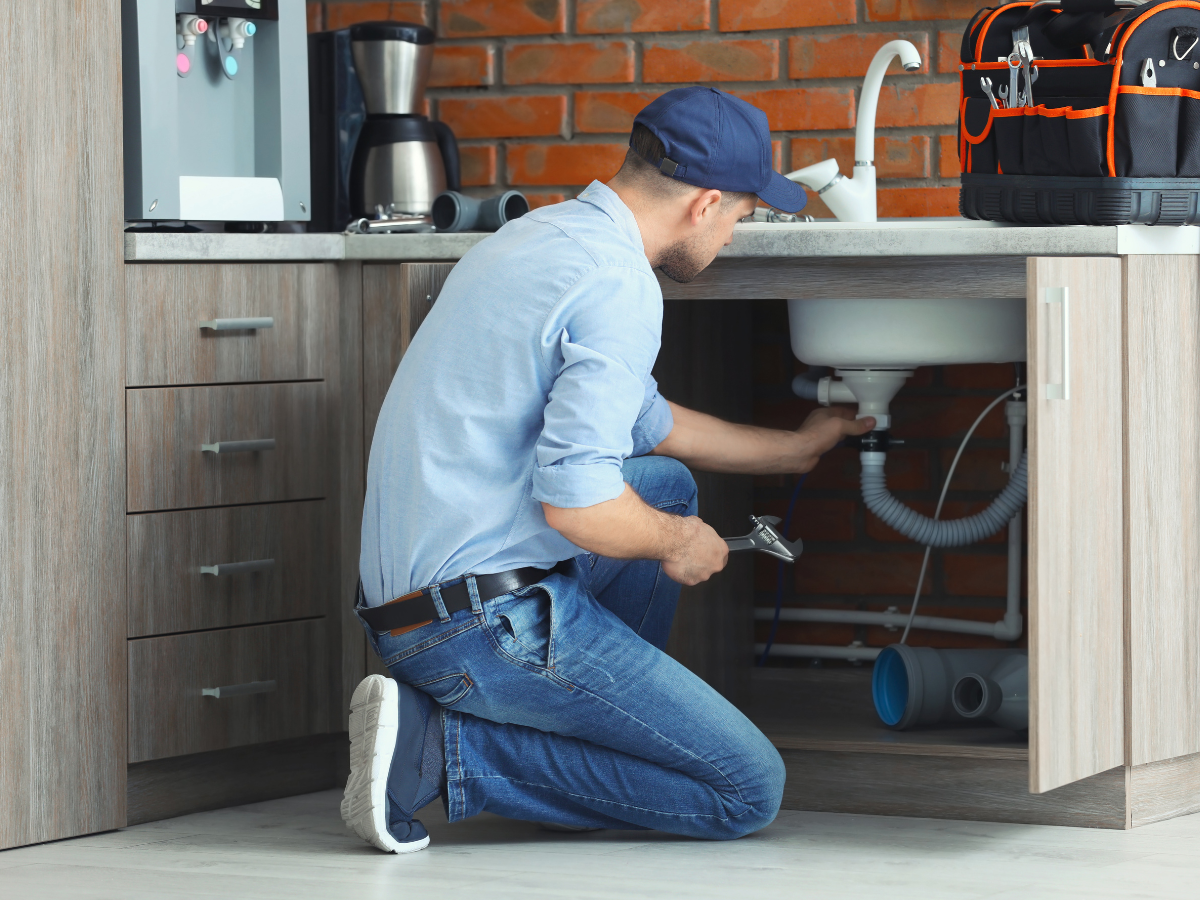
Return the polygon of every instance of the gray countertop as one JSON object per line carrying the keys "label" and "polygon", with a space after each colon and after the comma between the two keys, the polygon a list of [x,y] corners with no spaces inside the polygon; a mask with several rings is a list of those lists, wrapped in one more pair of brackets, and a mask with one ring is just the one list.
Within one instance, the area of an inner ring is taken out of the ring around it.
{"label": "gray countertop", "polygon": [[[904,219],[870,223],[845,223],[823,220],[813,223],[781,224],[754,223],[736,226],[733,243],[721,252],[723,258],[909,257],[917,256],[1057,256],[1147,254],[1200,254],[1200,227],[1155,227],[1134,225],[1105,227],[1033,227],[955,219]],[[125,260],[129,262],[226,261],[455,261],[488,235],[482,233],[370,235],[306,234],[245,235],[220,233],[125,233]]]}

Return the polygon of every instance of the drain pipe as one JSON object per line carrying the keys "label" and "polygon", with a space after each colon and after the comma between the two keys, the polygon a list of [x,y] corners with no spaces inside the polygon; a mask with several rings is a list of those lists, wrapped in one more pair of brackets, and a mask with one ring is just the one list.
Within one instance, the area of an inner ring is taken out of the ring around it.
{"label": "drain pipe", "polygon": [[[824,645],[806,645],[784,644],[777,641],[771,647],[771,657],[811,658],[816,659],[835,659],[856,662],[865,662],[874,661],[885,648],[867,647],[858,642],[843,647]],[[755,655],[763,653],[766,645],[758,642],[755,646]]]}
{"label": "drain pipe", "polygon": [[[1023,631],[1023,617],[1021,613],[1022,561],[1022,515],[1020,509],[1008,522],[1008,541],[1006,610],[1003,620],[995,623],[993,636],[998,640],[1013,641],[1020,639]],[[1024,435],[1027,418],[1027,404],[1019,392],[1005,406],[1010,442],[1008,471],[1015,474],[1023,455]]]}
{"label": "drain pipe", "polygon": [[[834,624],[847,624],[881,626],[896,629],[903,629],[910,622],[908,613],[786,607],[780,610],[780,621]],[[913,618],[912,627],[921,629],[998,638],[1002,640],[1015,640],[1016,638],[1001,637],[1002,633],[1007,634],[1006,619],[995,623],[940,617],[918,615]],[[760,621],[770,621],[774,619],[774,610],[766,607],[755,608],[754,618]],[[777,652],[773,646],[772,655]]]}
{"label": "drain pipe", "polygon": [[[901,628],[910,626],[922,629],[990,637],[1004,641],[1018,641],[1023,633],[1023,617],[1020,611],[1021,594],[1022,528],[1021,510],[1019,505],[1008,521],[1008,545],[1006,599],[1006,611],[1002,620],[992,623],[931,616],[911,616],[901,613],[827,609],[783,608],[779,614],[781,621],[882,626],[889,628]],[[855,396],[848,386],[827,376],[828,368],[814,367],[792,379],[792,388],[795,395],[828,405],[832,402],[854,402]],[[1022,475],[1022,488],[1025,474],[1024,432],[1027,421],[1027,405],[1018,392],[1004,406],[1010,438],[1008,472]],[[873,648],[862,648],[856,656],[846,657],[847,649],[817,645],[797,645],[777,644],[773,649],[778,655],[799,657],[873,659],[878,652]],[[881,468],[889,441],[887,434],[876,431],[867,436],[868,445],[885,451],[863,455],[864,462],[869,458]],[[767,609],[755,609],[756,620],[773,620],[775,611]],[[1007,493],[1017,494],[1011,481]],[[1023,505],[1025,491],[1021,489],[1019,502]],[[994,515],[999,504],[995,503],[989,510]],[[997,521],[993,531],[1003,526]]]}

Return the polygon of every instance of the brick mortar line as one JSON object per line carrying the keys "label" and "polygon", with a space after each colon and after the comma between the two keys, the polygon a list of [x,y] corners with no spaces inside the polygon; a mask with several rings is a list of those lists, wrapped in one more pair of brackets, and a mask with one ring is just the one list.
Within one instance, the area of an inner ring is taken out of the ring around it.
{"label": "brick mortar line", "polygon": [[[773,79],[716,81],[710,80],[688,80],[676,82],[621,81],[617,82],[566,82],[500,83],[489,85],[450,85],[427,88],[427,92],[454,90],[466,90],[480,92],[518,91],[522,89],[539,89],[543,91],[558,89],[597,89],[615,93],[627,92],[631,93],[647,89],[668,90],[687,85],[706,85],[729,91],[742,91],[776,89],[799,89],[821,87],[861,88],[862,79],[854,76],[832,76],[816,78],[796,78],[780,76]],[[958,76],[951,73],[930,73],[912,75],[887,75],[882,86],[918,86],[930,84],[958,85]]]}
{"label": "brick mortar line", "polygon": [[944,20],[940,23],[923,20],[919,22],[868,23],[864,26],[840,25],[766,29],[754,31],[735,31],[695,30],[585,33],[575,32],[497,35],[438,37],[435,45],[458,46],[474,42],[493,42],[501,44],[522,43],[526,44],[637,41],[649,42],[668,41],[711,43],[727,38],[740,41],[788,39],[792,37],[818,37],[868,35],[888,33],[923,33],[931,35],[952,32],[955,24],[965,26],[968,20]]}
{"label": "brick mortar line", "polygon": [[436,44],[455,46],[466,42],[530,43],[554,43],[616,41],[632,40],[637,41],[675,39],[685,42],[692,36],[694,41],[709,42],[723,38],[739,40],[769,39],[810,36],[866,35],[893,32],[922,32],[934,34],[965,29],[968,19],[949,19],[945,20],[904,20],[893,22],[871,22],[817,26],[804,26],[744,31],[720,31],[714,26],[709,29],[691,30],[587,32],[575,32],[446,36],[437,35]]}

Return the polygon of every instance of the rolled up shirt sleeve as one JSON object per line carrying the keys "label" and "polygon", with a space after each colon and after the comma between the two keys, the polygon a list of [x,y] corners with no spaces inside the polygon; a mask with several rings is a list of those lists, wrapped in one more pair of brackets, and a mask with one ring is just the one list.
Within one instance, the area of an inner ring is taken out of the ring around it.
{"label": "rolled up shirt sleeve", "polygon": [[657,283],[648,273],[620,267],[601,267],[581,279],[566,294],[547,319],[542,341],[543,359],[555,374],[536,448],[532,498],[559,508],[583,508],[614,499],[623,492],[622,463],[662,431],[664,410],[669,424],[670,412],[650,374],[660,346],[662,303]]}
{"label": "rolled up shirt sleeve", "polygon": [[633,447],[631,456],[643,456],[650,453],[667,438],[674,426],[673,415],[666,400],[658,391],[657,382],[651,377],[646,385],[645,397],[641,411],[633,429]]}

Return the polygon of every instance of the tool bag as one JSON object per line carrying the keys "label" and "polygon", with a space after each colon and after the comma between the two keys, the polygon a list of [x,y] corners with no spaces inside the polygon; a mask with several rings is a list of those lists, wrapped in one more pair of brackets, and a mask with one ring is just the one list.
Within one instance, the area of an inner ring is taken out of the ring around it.
{"label": "tool bag", "polygon": [[962,40],[959,151],[962,173],[960,212],[968,218],[1019,223],[1111,225],[1133,223],[1175,225],[1200,223],[1200,0],[1041,0],[981,9],[970,22]]}

